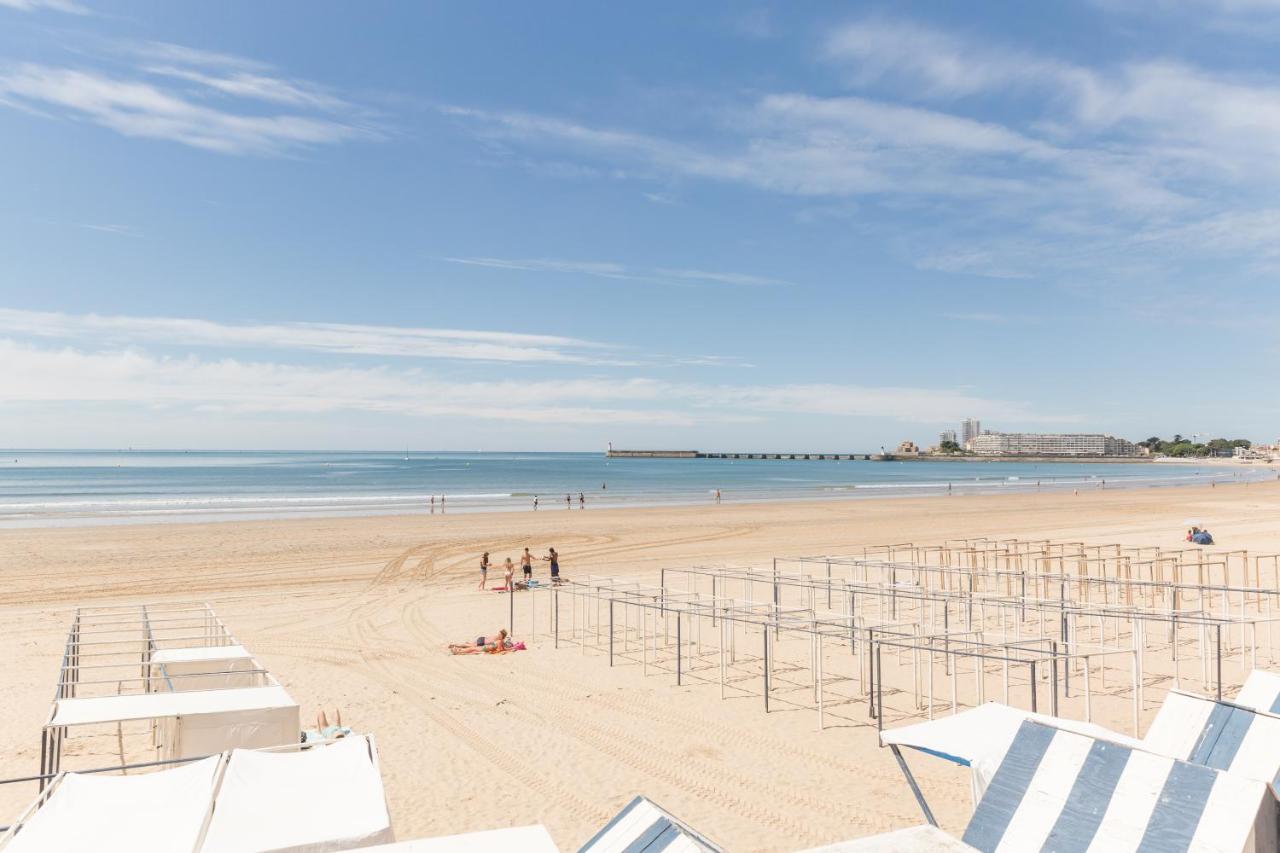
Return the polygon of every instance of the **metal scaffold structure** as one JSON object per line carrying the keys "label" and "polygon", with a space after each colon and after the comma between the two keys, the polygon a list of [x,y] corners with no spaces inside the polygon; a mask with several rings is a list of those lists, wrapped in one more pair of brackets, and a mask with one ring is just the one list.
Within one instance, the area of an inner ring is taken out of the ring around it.
{"label": "metal scaffold structure", "polygon": [[1166,690],[1190,687],[1222,699],[1225,683],[1239,683],[1256,665],[1275,663],[1279,613],[1277,555],[1037,541],[973,539],[926,545],[903,543],[864,547],[853,554],[776,558],[766,566],[668,568],[649,578],[588,578],[520,591],[505,601],[510,630],[609,658],[609,666],[637,665],[645,675],[662,673],[676,682],[718,684],[722,699],[755,696],[766,711],[782,705],[816,710],[817,725],[868,724],[954,712],[995,699],[1027,710],[1091,722],[1101,712],[1112,718],[1129,717],[1134,735]]}

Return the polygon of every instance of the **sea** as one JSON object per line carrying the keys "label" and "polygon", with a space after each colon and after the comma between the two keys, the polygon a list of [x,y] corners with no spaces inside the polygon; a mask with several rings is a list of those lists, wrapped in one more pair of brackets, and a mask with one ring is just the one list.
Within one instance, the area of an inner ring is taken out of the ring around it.
{"label": "sea", "polygon": [[1010,493],[1072,489],[1167,487],[1275,477],[1271,472],[1220,466],[1153,463],[666,459],[606,458],[603,453],[349,452],[66,450],[0,450],[0,527],[16,527],[305,517],[510,511],[553,511],[672,505],[709,505],[718,489],[725,503]]}

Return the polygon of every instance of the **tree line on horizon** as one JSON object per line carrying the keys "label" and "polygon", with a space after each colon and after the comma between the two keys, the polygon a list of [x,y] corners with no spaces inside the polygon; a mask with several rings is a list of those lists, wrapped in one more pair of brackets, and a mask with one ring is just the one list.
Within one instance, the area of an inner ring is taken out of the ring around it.
{"label": "tree line on horizon", "polygon": [[1196,443],[1176,433],[1171,440],[1167,441],[1154,436],[1136,443],[1139,447],[1147,447],[1153,454],[1160,454],[1173,457],[1202,457],[1219,454],[1224,451],[1232,452],[1237,447],[1251,448],[1251,441],[1246,439],[1235,439],[1215,438],[1203,443]]}
{"label": "tree line on horizon", "polygon": [[[1152,454],[1159,454],[1174,457],[1205,457],[1219,454],[1224,451],[1232,452],[1237,447],[1251,448],[1251,441],[1247,439],[1235,439],[1215,438],[1203,443],[1194,442],[1176,433],[1172,439],[1167,441],[1155,436],[1136,442],[1137,446],[1149,449]],[[955,441],[942,441],[938,447],[939,452],[950,454],[962,454],[967,451]]]}

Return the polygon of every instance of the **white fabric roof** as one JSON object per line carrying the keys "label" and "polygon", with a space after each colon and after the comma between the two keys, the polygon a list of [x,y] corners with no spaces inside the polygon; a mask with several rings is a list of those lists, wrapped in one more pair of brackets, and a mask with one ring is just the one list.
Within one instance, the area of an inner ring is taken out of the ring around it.
{"label": "white fabric roof", "polygon": [[331,745],[302,752],[280,753],[234,750],[222,780],[213,819],[201,850],[205,853],[225,853],[245,851],[315,851],[348,849],[394,840],[379,771],[370,755],[371,741],[364,737],[349,737]]}
{"label": "white fabric roof", "polygon": [[227,646],[210,646],[186,648],[165,649],[156,651],[152,656],[151,662],[155,664],[163,664],[229,660],[250,659],[251,655],[242,645],[229,645]]}
{"label": "white fabric roof", "polygon": [[103,852],[140,853],[194,849],[213,795],[214,778],[221,756],[214,756],[176,768],[133,776],[66,774],[49,800],[24,823],[5,851],[61,851],[90,850]]}
{"label": "white fabric roof", "polygon": [[908,726],[882,731],[881,744],[906,746],[933,754],[962,765],[971,765],[976,759],[992,753],[1003,754],[1025,720],[1030,720],[1071,732],[1135,748],[1142,748],[1141,741],[1112,731],[1098,725],[1044,715],[1016,709],[1000,703],[992,702],[955,714]]}
{"label": "white fabric roof", "polygon": [[1270,713],[1280,713],[1280,674],[1255,669],[1250,674],[1235,700],[1236,704]]}
{"label": "white fabric roof", "polygon": [[54,702],[54,716],[47,726],[70,726],[141,719],[160,718],[268,708],[297,707],[295,703],[282,686],[270,686],[216,690],[156,693],[99,697],[60,699]]}
{"label": "white fabric roof", "polygon": [[704,853],[718,849],[700,839],[691,829],[660,807],[642,796],[637,796],[592,838],[581,847],[578,853],[643,853],[647,851],[662,851],[666,853]]}
{"label": "white fabric roof", "polygon": [[523,853],[560,853],[546,829],[540,825],[492,830],[391,843],[361,849],[381,851],[385,853],[491,853],[495,851],[519,851]]}
{"label": "white fabric roof", "polygon": [[846,841],[807,850],[800,853],[976,853],[976,849],[936,827],[927,824],[900,830]]}

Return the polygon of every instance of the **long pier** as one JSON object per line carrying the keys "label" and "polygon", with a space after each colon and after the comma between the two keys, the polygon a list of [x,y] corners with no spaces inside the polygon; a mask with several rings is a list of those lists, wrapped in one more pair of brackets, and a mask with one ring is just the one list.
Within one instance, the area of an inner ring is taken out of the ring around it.
{"label": "long pier", "polygon": [[678,458],[703,459],[758,460],[823,460],[842,461],[884,459],[883,454],[861,453],[780,453],[758,452],[708,452],[693,450],[621,450],[609,449],[605,455],[609,458],[651,458],[674,459]]}

